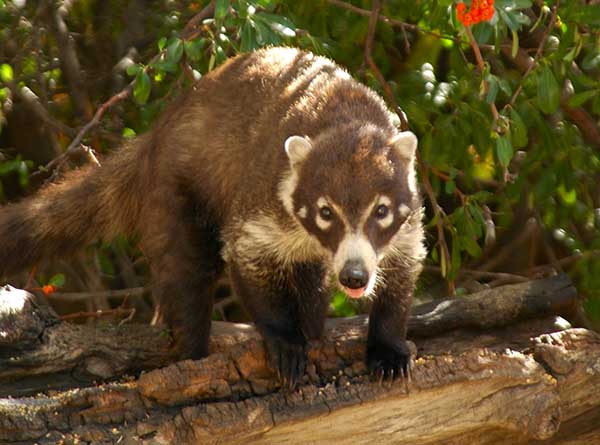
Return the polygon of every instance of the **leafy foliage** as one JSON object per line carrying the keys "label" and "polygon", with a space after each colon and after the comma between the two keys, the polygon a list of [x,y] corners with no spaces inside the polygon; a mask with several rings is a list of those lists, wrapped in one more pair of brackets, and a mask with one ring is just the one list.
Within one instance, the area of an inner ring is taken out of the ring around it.
{"label": "leafy foliage", "polygon": [[[420,172],[431,188],[427,193],[430,265],[438,267],[450,290],[461,294],[469,269],[487,268],[492,260],[495,269],[525,276],[547,271],[561,258],[585,297],[588,316],[600,323],[600,262],[597,255],[600,244],[600,167],[598,129],[600,114],[600,5],[576,1],[497,0],[487,3],[484,20],[465,26],[464,12],[477,6],[470,0],[460,7],[463,20],[457,14],[457,3],[450,0],[427,1],[391,0],[383,3],[381,13],[388,19],[379,21],[371,55],[420,140]],[[143,15],[144,39],[130,39],[140,56],[123,58],[125,51],[111,49],[119,39],[128,38],[127,8],[135,2],[81,0],[69,11],[68,26],[74,34],[92,103],[99,104],[110,98],[111,76],[120,59],[124,64],[120,75],[133,84],[133,98],[104,120],[100,130],[85,140],[103,152],[115,146],[115,135],[126,139],[146,130],[165,103],[231,56],[268,45],[295,45],[330,57],[347,67],[351,73],[383,95],[385,91],[365,62],[364,51],[371,1],[357,0],[342,4],[325,0],[302,2],[290,0],[216,0],[213,12],[189,33],[182,33],[186,23],[207,5],[206,1],[148,1]],[[39,33],[39,6],[31,1],[21,8],[14,2],[0,1],[0,125],[5,125],[21,88],[34,93],[53,118],[76,129],[85,123],[73,110],[73,89],[57,61],[59,45],[54,33]],[[0,181],[18,177],[23,188],[33,166],[17,152],[7,151],[5,160],[0,162]],[[53,132],[54,143],[64,149],[73,137],[59,130]],[[338,314],[349,313],[338,297],[332,305]],[[527,229],[529,220],[537,227],[522,241],[520,235]],[[495,261],[507,245],[513,248],[505,259]],[[477,62],[476,48],[482,53],[482,64]],[[96,20],[100,10],[105,18]]]}

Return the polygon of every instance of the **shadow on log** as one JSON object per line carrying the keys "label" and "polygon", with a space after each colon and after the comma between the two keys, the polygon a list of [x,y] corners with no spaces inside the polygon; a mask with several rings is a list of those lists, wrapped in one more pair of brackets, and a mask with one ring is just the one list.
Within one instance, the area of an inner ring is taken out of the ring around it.
{"label": "shadow on log", "polygon": [[367,318],[363,316],[328,321],[325,338],[312,344],[309,353],[310,365],[299,388],[293,392],[280,391],[276,378],[266,364],[261,338],[249,325],[214,323],[211,355],[204,360],[174,362],[168,336],[158,327],[127,325],[97,328],[60,323],[51,311],[26,292],[7,287],[0,292],[0,406],[0,441],[31,443],[102,443],[187,444],[236,443],[271,444],[287,443],[510,444],[532,443],[549,444],[600,443],[600,336],[584,329],[571,329],[566,322],[554,315],[574,308],[577,293],[565,276],[491,289],[464,298],[432,302],[413,309],[410,336],[418,346],[411,381],[372,382],[363,363]]}

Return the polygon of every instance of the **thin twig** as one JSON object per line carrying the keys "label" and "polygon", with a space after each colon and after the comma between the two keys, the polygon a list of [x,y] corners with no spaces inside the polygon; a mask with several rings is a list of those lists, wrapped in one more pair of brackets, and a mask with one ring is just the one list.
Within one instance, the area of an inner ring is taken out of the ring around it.
{"label": "thin twig", "polygon": [[[469,42],[473,51],[480,71],[483,77],[485,70],[485,64],[483,59],[481,53],[480,49],[472,33],[470,26],[465,26],[465,30],[469,40]],[[497,108],[493,101],[490,105],[494,120],[494,124],[499,120],[499,114]],[[485,92],[489,91],[489,85],[487,81],[483,78]]]}
{"label": "thin twig", "polygon": [[[530,281],[530,278],[522,275],[500,272],[495,272],[478,270],[468,269],[464,268],[460,270],[462,274],[471,276],[476,278],[493,279],[503,279],[510,280],[513,282],[525,282]],[[428,265],[424,267],[424,271],[427,272],[441,273],[441,267]]]}
{"label": "thin twig", "polygon": [[374,61],[372,55],[372,47],[377,23],[381,6],[380,0],[373,0],[373,9],[369,19],[369,26],[366,40],[364,53],[367,64],[384,90],[385,95],[399,117],[401,124],[400,126],[403,131],[408,130],[408,124],[403,112],[396,101],[392,91],[389,85]]}
{"label": "thin twig", "polygon": [[62,320],[67,320],[81,318],[98,318],[106,316],[114,316],[123,315],[128,317],[132,317],[132,313],[135,313],[135,308],[126,308],[118,307],[118,308],[102,310],[92,311],[82,311],[74,313],[63,315],[59,317]]}
{"label": "thin twig", "polygon": [[114,290],[82,292],[55,292],[48,295],[49,299],[65,301],[77,302],[86,300],[114,298],[119,298],[138,297],[142,296],[150,291],[150,289],[145,287],[135,287],[126,289]]}
{"label": "thin twig", "polygon": [[535,276],[552,271],[560,272],[561,271],[556,269],[556,264],[560,265],[563,269],[569,267],[578,262],[584,259],[600,257],[600,250],[591,250],[585,252],[572,255],[558,259],[555,263],[536,266],[532,268],[528,271],[531,276]]}
{"label": "thin twig", "polygon": [[187,23],[183,29],[180,34],[180,38],[187,40],[193,38],[197,31],[196,30],[199,24],[206,19],[212,17],[214,14],[214,1],[211,1],[210,3],[190,19]]}
{"label": "thin twig", "polygon": [[86,133],[99,124],[105,112],[114,105],[130,96],[133,90],[133,85],[131,82],[128,86],[110,98],[99,107],[95,113],[92,119],[81,128],[76,136],[69,145],[64,154],[66,154],[80,144]]}
{"label": "thin twig", "polygon": [[[377,14],[377,20],[392,26],[401,28],[405,33],[407,29],[413,31],[434,36],[438,38],[452,40],[460,43],[460,39],[454,36],[441,34],[437,32],[423,29],[417,25],[405,22],[383,15]],[[349,3],[339,0],[326,0],[331,4],[341,8],[346,9],[360,15],[367,17],[371,17],[373,12],[353,5]]]}

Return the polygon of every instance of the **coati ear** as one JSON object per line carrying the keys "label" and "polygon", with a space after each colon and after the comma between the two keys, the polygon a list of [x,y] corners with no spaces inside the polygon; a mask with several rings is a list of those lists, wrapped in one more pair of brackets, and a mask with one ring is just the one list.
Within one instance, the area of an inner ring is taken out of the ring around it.
{"label": "coati ear", "polygon": [[418,142],[416,136],[412,132],[408,131],[404,131],[395,136],[390,140],[390,144],[397,152],[400,156],[411,161],[414,157]]}
{"label": "coati ear", "polygon": [[312,145],[307,138],[295,135],[287,138],[284,145],[287,154],[290,161],[291,166],[294,167],[304,160],[312,148]]}

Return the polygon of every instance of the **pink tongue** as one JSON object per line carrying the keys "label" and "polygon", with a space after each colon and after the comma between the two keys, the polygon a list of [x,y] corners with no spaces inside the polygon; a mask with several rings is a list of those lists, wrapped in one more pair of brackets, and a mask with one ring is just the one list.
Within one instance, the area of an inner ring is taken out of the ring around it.
{"label": "pink tongue", "polygon": [[365,287],[355,289],[351,289],[346,287],[343,287],[344,292],[351,298],[353,299],[357,299],[363,296],[364,293],[366,289],[366,285]]}

